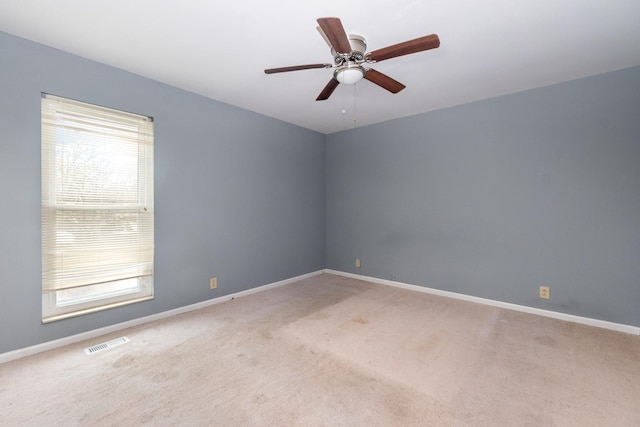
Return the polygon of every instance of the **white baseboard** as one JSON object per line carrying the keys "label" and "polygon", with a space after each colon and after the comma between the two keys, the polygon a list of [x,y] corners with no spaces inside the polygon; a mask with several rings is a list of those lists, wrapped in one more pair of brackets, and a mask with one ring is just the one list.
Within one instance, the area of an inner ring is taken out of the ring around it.
{"label": "white baseboard", "polygon": [[89,339],[98,337],[132,327],[214,305],[226,301],[281,286],[318,275],[322,273],[332,274],[395,287],[452,298],[507,309],[528,313],[625,333],[640,336],[640,327],[622,324],[541,309],[477,297],[415,285],[327,269],[306,274],[280,281],[186,306],[105,327],[20,349],[0,354],[0,364]]}
{"label": "white baseboard", "polygon": [[322,272],[361,280],[405,289],[452,298],[521,312],[587,325],[640,336],[640,327],[573,315],[515,304],[471,296],[463,294],[393,281],[327,269]]}
{"label": "white baseboard", "polygon": [[105,327],[70,336],[36,345],[0,354],[0,364],[67,345],[98,337],[132,327],[210,306],[226,301],[281,286],[318,275],[323,271],[317,271],[261,286],[182,307],[155,314]]}

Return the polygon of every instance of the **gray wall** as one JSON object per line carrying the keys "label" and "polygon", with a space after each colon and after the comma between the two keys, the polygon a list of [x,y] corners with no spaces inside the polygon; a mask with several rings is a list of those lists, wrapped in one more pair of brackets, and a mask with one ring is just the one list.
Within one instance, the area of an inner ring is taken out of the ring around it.
{"label": "gray wall", "polygon": [[[329,135],[326,148],[327,206],[327,268],[631,325],[640,326],[640,67],[629,69]],[[539,285],[551,286],[551,300],[538,299]],[[363,267],[355,269],[354,259],[361,258]]]}
{"label": "gray wall", "polygon": [[[324,268],[324,135],[230,106],[0,32],[0,272],[0,353],[148,315],[318,270]],[[40,92],[45,92],[155,117],[155,205],[156,209],[155,300],[45,325],[41,325],[40,175]],[[209,290],[209,277],[218,276],[219,290]]]}
{"label": "gray wall", "polygon": [[[326,136],[211,100],[0,32],[0,349],[1,353],[187,305],[317,270],[323,267],[640,326],[640,67]],[[154,300],[45,325],[40,323],[40,92],[45,92],[155,117],[156,271]],[[551,301],[540,300],[536,295],[540,284],[551,286]],[[208,290],[208,278],[219,277],[219,290]],[[362,268],[354,269],[354,258],[362,258]]]}

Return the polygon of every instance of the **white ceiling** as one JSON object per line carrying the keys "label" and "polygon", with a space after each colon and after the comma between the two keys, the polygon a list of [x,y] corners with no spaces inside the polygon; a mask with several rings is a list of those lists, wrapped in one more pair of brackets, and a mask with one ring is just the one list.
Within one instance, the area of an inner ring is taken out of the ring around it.
{"label": "white ceiling", "polygon": [[[92,0],[0,0],[0,30],[278,119],[324,133],[333,132],[633,66],[640,65],[640,0],[631,0],[293,0]],[[332,70],[320,69],[265,75],[263,69],[293,65],[332,62],[328,46],[316,30],[317,17],[339,16],[347,32],[364,35],[369,51],[432,33],[438,34],[442,45],[437,49],[382,61],[372,66],[408,86],[395,96],[365,80],[354,86],[340,85],[327,102],[314,100],[332,76]]]}

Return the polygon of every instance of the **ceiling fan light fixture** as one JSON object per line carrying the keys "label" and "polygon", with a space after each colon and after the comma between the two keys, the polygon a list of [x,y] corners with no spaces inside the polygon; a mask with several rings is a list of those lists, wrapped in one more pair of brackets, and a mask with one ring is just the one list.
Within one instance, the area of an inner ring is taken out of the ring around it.
{"label": "ceiling fan light fixture", "polygon": [[351,85],[356,83],[363,79],[365,75],[365,71],[363,67],[359,65],[353,64],[348,64],[340,67],[334,72],[334,76],[337,81],[343,84]]}

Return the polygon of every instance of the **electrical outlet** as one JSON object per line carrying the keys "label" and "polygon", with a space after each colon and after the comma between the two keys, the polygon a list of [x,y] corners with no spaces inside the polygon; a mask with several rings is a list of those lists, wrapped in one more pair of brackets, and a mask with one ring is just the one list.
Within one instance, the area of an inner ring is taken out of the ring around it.
{"label": "electrical outlet", "polygon": [[355,266],[356,268],[360,268],[361,267],[361,263],[360,259],[356,259],[355,262]]}
{"label": "electrical outlet", "polygon": [[547,286],[540,286],[539,291],[540,298],[545,299],[549,299],[550,297],[550,288]]}
{"label": "electrical outlet", "polygon": [[217,278],[215,277],[210,279],[210,289],[216,289],[217,287]]}

